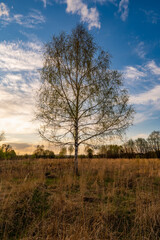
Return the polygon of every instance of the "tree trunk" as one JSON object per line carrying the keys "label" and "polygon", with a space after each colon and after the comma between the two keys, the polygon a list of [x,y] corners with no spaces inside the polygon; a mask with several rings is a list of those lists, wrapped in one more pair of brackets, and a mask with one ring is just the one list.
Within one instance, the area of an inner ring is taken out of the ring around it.
{"label": "tree trunk", "polygon": [[75,153],[74,168],[75,173],[78,177],[79,174],[78,167],[78,146],[79,148],[78,139],[78,121],[76,118],[75,125]]}
{"label": "tree trunk", "polygon": [[78,176],[79,175],[78,166],[78,144],[79,143],[75,142],[75,154],[74,167],[75,174]]}

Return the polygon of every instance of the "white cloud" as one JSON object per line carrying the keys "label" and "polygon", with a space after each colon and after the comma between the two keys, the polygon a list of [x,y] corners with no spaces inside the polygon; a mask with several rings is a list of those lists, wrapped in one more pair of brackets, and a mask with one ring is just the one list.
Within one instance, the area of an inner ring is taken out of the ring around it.
{"label": "white cloud", "polygon": [[9,10],[7,6],[3,3],[0,3],[0,17],[5,16],[7,16],[8,18],[9,14]]}
{"label": "white cloud", "polygon": [[[154,61],[150,61],[149,63],[143,66],[135,66],[137,67],[128,66],[125,68],[124,73],[125,81],[130,90],[130,98],[129,100],[130,104],[134,104],[135,105],[135,109],[137,113],[135,116],[134,120],[134,124],[137,124],[146,120],[151,119],[155,119],[160,110],[160,87],[159,80],[156,75],[160,75],[160,68],[156,65]],[[150,83],[150,84],[143,84],[146,82]],[[151,82],[150,79],[152,79],[152,84],[151,86]]]}
{"label": "white cloud", "polygon": [[47,0],[42,0],[43,4],[44,4],[44,8],[46,8],[47,2]]}
{"label": "white cloud", "polygon": [[32,77],[32,81],[31,79],[29,83],[26,79],[28,77],[25,75],[16,74],[12,75],[13,74],[9,74],[3,78],[0,79],[1,80],[0,87],[0,110],[1,108],[0,117],[0,125],[3,130],[7,133],[12,134],[27,134],[35,132],[35,123],[33,124],[32,122],[34,110],[34,97],[39,84],[38,80],[38,73],[37,76],[33,74]]}
{"label": "white cloud", "polygon": [[143,112],[136,112],[134,116],[134,119],[133,124],[138,124],[148,120],[148,119],[152,119],[153,121],[154,117],[153,118],[154,114],[150,109],[146,108]]}
{"label": "white cloud", "polygon": [[25,16],[26,15],[18,14],[14,14],[10,13],[9,15],[9,10],[5,4],[4,4],[3,9],[0,4],[0,12],[1,22],[3,26],[5,26],[11,23],[15,23],[23,26],[29,28],[34,28],[39,24],[45,23],[45,18],[41,13],[41,12],[35,9],[32,9],[29,13],[29,14]]}
{"label": "white cloud", "polygon": [[[41,46],[34,43],[27,43],[24,49],[24,45],[23,42],[7,42],[5,41],[0,43],[0,70],[3,71],[11,71],[15,72],[20,71],[31,71],[40,68],[42,63],[41,64],[40,52],[40,48]],[[37,48],[36,50],[35,48],[35,44]],[[38,52],[37,50],[38,48]]]}
{"label": "white cloud", "polygon": [[147,67],[151,70],[151,72],[155,74],[156,75],[160,75],[160,67],[157,66],[154,60],[150,61],[146,66]]}
{"label": "white cloud", "polygon": [[124,71],[124,75],[126,80],[129,79],[133,80],[137,80],[138,79],[146,76],[146,72],[145,74],[144,72],[139,70],[136,68],[131,66],[127,66]]}
{"label": "white cloud", "polygon": [[143,113],[136,113],[134,117],[134,124],[137,124],[145,121],[146,119],[147,121],[147,116]]}
{"label": "white cloud", "polygon": [[129,10],[128,8],[129,2],[129,0],[121,0],[119,4],[119,8],[118,11],[121,15],[122,22],[123,21],[125,21],[127,19]]}
{"label": "white cloud", "polygon": [[66,0],[67,8],[66,10],[68,13],[77,14],[81,16],[81,21],[84,22],[88,23],[89,29],[91,29],[93,27],[100,28],[99,15],[99,14],[96,8],[94,7],[93,9],[93,7],[89,9],[87,5],[80,0]]}
{"label": "white cloud", "polygon": [[33,28],[37,25],[45,22],[45,18],[44,17],[41,13],[40,11],[34,9],[26,16],[22,16],[24,15],[18,14],[14,15],[11,19],[12,22],[15,22],[20,25],[23,25],[24,27]]}
{"label": "white cloud", "polygon": [[143,133],[139,133],[139,134],[133,136],[132,139],[135,140],[139,138],[142,138],[147,139],[148,138],[148,134]]}
{"label": "white cloud", "polygon": [[154,60],[151,60],[146,64],[142,66],[138,65],[136,67],[130,66],[126,66],[123,71],[125,80],[125,81],[128,85],[129,83],[131,84],[137,80],[141,80],[137,82],[139,83],[151,81],[149,80],[152,79],[152,84],[155,85],[158,83],[156,82],[160,80],[160,77],[159,79],[156,77],[160,75],[160,67],[156,64]]}
{"label": "white cloud", "polygon": [[32,122],[35,102],[35,93],[39,86],[39,75],[37,69],[42,67],[41,55],[39,41],[38,44],[30,42],[26,43],[20,42],[2,42],[0,45],[0,84],[0,122],[1,130],[4,130],[8,136],[25,135],[21,139],[26,135],[30,134],[31,142],[32,140],[32,136],[36,132],[37,124],[34,122]]}
{"label": "white cloud", "polygon": [[[88,23],[89,29],[90,29],[93,27],[100,28],[101,26],[101,24],[99,18],[99,13],[96,7],[93,7],[89,8],[87,4],[89,2],[103,4],[111,3],[112,4],[116,7],[118,8],[118,12],[120,13],[122,21],[124,21],[127,19],[129,10],[128,6],[129,4],[129,0],[120,0],[119,4],[118,5],[117,0],[54,0],[55,2],[60,3],[65,3],[67,4],[67,8],[66,10],[68,13],[77,14],[81,17],[81,21],[84,22]],[[42,1],[44,0],[40,0]]]}
{"label": "white cloud", "polygon": [[144,105],[153,104],[158,107],[159,105],[160,107],[160,85],[155,86],[153,89],[152,89],[142,93],[135,95],[131,95],[130,98],[130,103],[135,104],[142,104]]}

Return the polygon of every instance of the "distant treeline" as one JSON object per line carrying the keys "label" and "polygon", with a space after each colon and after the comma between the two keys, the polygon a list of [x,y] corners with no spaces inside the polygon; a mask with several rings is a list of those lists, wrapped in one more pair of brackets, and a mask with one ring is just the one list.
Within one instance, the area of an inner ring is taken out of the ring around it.
{"label": "distant treeline", "polygon": [[125,143],[122,145],[104,145],[100,147],[98,154],[99,157],[114,158],[160,158],[160,131],[153,131],[149,136],[147,139],[142,138],[138,138],[135,140],[130,139]]}
{"label": "distant treeline", "polygon": [[[84,158],[119,158],[160,158],[160,131],[153,131],[149,136],[147,139],[142,138],[138,138],[135,140],[130,139],[127,142],[122,145],[116,145],[112,144],[108,145],[101,145],[95,152],[94,148],[88,147],[85,148],[85,154],[79,155],[79,157]],[[0,148],[0,159],[10,159],[8,160],[17,159],[33,159],[44,158],[48,159],[59,158],[73,158],[74,156],[74,147],[72,146],[67,147],[69,148],[63,147],[60,149],[59,154],[55,154],[54,151],[48,150],[44,148],[44,145],[37,145],[37,147],[33,154],[29,155],[28,154],[22,155],[16,155],[15,151],[13,149],[10,145],[3,144]]]}

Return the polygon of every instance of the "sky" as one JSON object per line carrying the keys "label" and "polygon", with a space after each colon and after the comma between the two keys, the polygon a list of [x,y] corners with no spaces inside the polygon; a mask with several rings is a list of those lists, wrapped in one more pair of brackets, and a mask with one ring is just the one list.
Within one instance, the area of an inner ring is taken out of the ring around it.
{"label": "sky", "polygon": [[130,97],[130,103],[134,105],[136,112],[134,119],[133,126],[128,129],[126,137],[135,139],[139,137],[147,138],[150,133],[155,130],[160,132],[160,30],[160,2],[156,0],[70,0],[6,0],[0,2],[0,132],[4,130],[6,137],[6,142],[11,144],[18,153],[31,153],[37,144],[43,143],[37,133],[39,124],[34,119],[36,92],[38,88],[40,81],[39,71],[43,65],[42,50],[45,43],[51,40],[52,34],[57,35],[63,31],[69,33],[80,22],[84,24],[93,35],[96,43],[111,54],[111,68],[116,69],[123,73],[124,86],[128,89]]}

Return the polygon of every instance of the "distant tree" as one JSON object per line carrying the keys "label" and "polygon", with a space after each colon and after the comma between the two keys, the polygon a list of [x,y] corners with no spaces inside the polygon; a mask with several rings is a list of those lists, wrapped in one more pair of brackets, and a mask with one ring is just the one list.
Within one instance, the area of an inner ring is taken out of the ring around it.
{"label": "distant tree", "polygon": [[107,157],[107,145],[103,145],[99,147],[98,155],[100,155],[102,157]]}
{"label": "distant tree", "polygon": [[14,149],[11,149],[13,150],[9,150],[11,151],[7,153],[6,156],[7,159],[11,159],[11,160],[16,158],[16,153]]}
{"label": "distant tree", "polygon": [[44,156],[44,145],[37,145],[36,149],[33,154],[35,154],[33,155],[37,158],[43,158]]}
{"label": "distant tree", "polygon": [[54,152],[49,150],[45,150],[44,147],[44,145],[37,145],[37,147],[33,154],[34,157],[37,158],[54,158],[55,156]]}
{"label": "distant tree", "polygon": [[121,157],[124,151],[123,152],[123,147],[120,145],[113,144],[109,145],[102,145],[99,150],[98,154],[102,157],[110,158],[114,158]]}
{"label": "distant tree", "polygon": [[74,150],[73,144],[72,146],[71,144],[68,148],[68,150],[70,154],[70,156],[71,156]]}
{"label": "distant tree", "polygon": [[29,159],[30,157],[30,155],[26,154],[25,153],[23,157],[26,159]]}
{"label": "distant tree", "polygon": [[0,149],[0,159],[5,159],[5,156],[3,151],[1,147]]}
{"label": "distant tree", "polygon": [[5,152],[6,153],[11,151],[12,150],[12,146],[8,144],[3,144],[1,148],[2,148],[3,152]]}
{"label": "distant tree", "polygon": [[142,154],[146,154],[148,151],[148,142],[143,138],[139,138],[135,140],[135,151],[138,153]]}
{"label": "distant tree", "polygon": [[75,159],[74,163],[76,175],[78,173],[78,150],[80,145],[90,141],[91,139],[104,140],[105,136],[116,134],[121,134],[131,123],[133,112],[133,108],[129,104],[129,99],[127,91],[123,88],[122,79],[122,75],[118,71],[110,69],[110,55],[106,52],[100,49],[95,43],[92,36],[82,25],[78,25],[69,36],[63,32],[58,36],[53,36],[52,41],[45,45],[44,52],[44,64],[41,73],[42,84],[39,90],[37,102],[37,117],[43,124],[39,131],[40,135],[46,140],[53,143],[65,145],[74,145],[75,153]]}
{"label": "distant tree", "polygon": [[121,157],[119,156],[123,153],[123,149],[122,146],[121,146],[114,144],[116,145],[111,144],[113,145],[108,145],[107,148],[107,156],[110,158],[116,158]]}
{"label": "distant tree", "polygon": [[130,156],[132,155],[133,156],[135,152],[135,142],[131,139],[130,139],[123,145],[125,146],[123,146],[126,153]]}
{"label": "distant tree", "polygon": [[46,149],[45,151],[44,146],[45,145],[37,145],[37,147],[33,154],[33,157],[38,158],[55,158],[55,156],[54,152]]}
{"label": "distant tree", "polygon": [[160,131],[154,131],[149,135],[148,139],[148,143],[151,150],[152,151],[154,151],[159,159],[160,157]]}
{"label": "distant tree", "polygon": [[55,156],[54,152],[49,150],[45,150],[44,153],[44,157],[47,158],[55,158]]}
{"label": "distant tree", "polygon": [[66,147],[62,147],[60,150],[59,155],[60,157],[64,157],[67,153],[67,148]]}
{"label": "distant tree", "polygon": [[87,155],[88,158],[93,158],[93,156],[94,150],[90,147],[86,146],[85,151]]}
{"label": "distant tree", "polygon": [[11,160],[16,158],[16,154],[11,145],[7,144],[3,144],[0,149],[0,158],[5,159]]}

